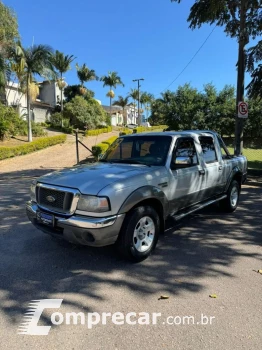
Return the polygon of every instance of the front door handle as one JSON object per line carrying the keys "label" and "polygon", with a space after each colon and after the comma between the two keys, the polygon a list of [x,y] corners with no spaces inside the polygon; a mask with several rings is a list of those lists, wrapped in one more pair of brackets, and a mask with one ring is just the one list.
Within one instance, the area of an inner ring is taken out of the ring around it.
{"label": "front door handle", "polygon": [[205,175],[205,171],[206,170],[203,169],[199,170],[199,175]]}
{"label": "front door handle", "polygon": [[220,172],[223,168],[223,166],[221,164],[218,169]]}

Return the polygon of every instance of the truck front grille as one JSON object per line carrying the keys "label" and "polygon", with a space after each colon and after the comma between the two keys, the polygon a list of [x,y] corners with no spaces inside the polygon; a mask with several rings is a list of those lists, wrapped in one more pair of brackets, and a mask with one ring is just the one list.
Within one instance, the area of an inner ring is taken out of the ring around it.
{"label": "truck front grille", "polygon": [[44,208],[46,208],[57,212],[66,213],[64,214],[69,213],[71,208],[74,195],[72,192],[67,192],[54,189],[52,189],[40,186],[41,187],[37,187],[36,196],[37,194],[37,203]]}

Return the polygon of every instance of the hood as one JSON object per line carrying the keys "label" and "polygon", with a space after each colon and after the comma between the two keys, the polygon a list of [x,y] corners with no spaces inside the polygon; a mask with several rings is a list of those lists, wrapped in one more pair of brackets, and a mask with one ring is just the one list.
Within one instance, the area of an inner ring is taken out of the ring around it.
{"label": "hood", "polygon": [[118,181],[128,181],[132,177],[144,173],[148,171],[148,167],[141,165],[117,164],[96,163],[96,164],[83,165],[47,174],[41,177],[37,180],[38,182],[53,185],[77,189],[83,194],[97,195],[103,188]]}

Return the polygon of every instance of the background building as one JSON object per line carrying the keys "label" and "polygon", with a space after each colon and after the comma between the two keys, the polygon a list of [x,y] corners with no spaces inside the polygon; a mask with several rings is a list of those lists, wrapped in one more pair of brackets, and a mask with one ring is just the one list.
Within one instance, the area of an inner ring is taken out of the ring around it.
{"label": "background building", "polygon": [[[114,126],[123,126],[126,124],[137,124],[137,120],[138,114],[137,108],[132,105],[128,105],[130,106],[125,107],[124,112],[122,107],[118,106],[112,106],[111,109],[111,125]],[[108,106],[102,105],[102,106],[106,112],[110,115],[110,106]]]}
{"label": "background building", "polygon": [[[39,90],[39,94],[36,99],[31,101],[31,119],[36,122],[44,122],[49,119],[49,117],[56,105],[60,103],[61,92],[56,82],[43,81],[43,82],[38,83]],[[19,88],[19,83],[9,82],[6,87],[6,96],[7,104],[16,108],[20,116],[26,118],[27,112],[27,98],[26,94],[22,93]]]}

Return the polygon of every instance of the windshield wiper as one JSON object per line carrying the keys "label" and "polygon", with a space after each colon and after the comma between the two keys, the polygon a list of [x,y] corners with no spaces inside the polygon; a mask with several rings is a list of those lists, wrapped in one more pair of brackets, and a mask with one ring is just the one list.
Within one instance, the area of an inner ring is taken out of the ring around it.
{"label": "windshield wiper", "polygon": [[113,159],[111,160],[110,161],[110,162],[115,163],[133,164],[137,164],[144,165],[149,167],[151,166],[140,161],[131,159]]}

